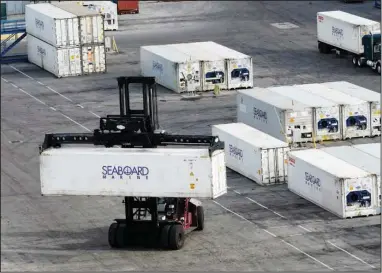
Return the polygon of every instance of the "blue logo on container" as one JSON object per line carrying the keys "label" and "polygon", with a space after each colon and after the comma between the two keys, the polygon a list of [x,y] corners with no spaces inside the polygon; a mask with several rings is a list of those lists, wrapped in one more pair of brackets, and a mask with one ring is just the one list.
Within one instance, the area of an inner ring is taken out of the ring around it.
{"label": "blue logo on container", "polygon": [[149,171],[150,170],[146,167],[142,166],[116,166],[111,165],[107,166],[103,166],[102,169],[102,173],[103,179],[111,178],[114,179],[121,179],[126,178],[130,179],[134,178],[139,179],[144,178],[148,179]]}
{"label": "blue logo on container", "polygon": [[229,145],[229,152],[230,156],[234,157],[234,158],[242,161],[243,159],[243,150],[236,147],[230,144]]}

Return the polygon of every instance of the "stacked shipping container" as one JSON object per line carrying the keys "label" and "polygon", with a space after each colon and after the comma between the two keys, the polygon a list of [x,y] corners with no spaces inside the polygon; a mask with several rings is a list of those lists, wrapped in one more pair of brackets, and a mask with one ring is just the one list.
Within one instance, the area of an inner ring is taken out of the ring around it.
{"label": "stacked shipping container", "polygon": [[28,45],[28,57],[29,61],[43,68],[58,77],[63,77],[83,75],[102,72],[106,72],[106,61],[104,41],[104,32],[103,19],[102,15],[79,5],[75,3],[57,3],[51,4],[47,3],[33,4],[27,5],[25,15]]}
{"label": "stacked shipping container", "polygon": [[251,88],[253,85],[253,74],[252,57],[233,50],[213,42],[201,42],[197,43],[177,44],[150,46],[143,46],[140,51],[141,59],[141,74],[145,76],[152,76],[157,78],[158,83],[178,93],[197,91],[204,91],[213,90],[217,84],[221,89],[230,89]]}

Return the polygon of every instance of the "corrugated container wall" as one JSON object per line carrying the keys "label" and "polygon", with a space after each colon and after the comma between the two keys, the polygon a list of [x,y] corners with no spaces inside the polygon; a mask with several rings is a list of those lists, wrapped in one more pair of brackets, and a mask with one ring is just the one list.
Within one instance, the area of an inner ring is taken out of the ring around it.
{"label": "corrugated container wall", "polygon": [[327,147],[321,148],[321,150],[355,166],[366,171],[376,175],[377,177],[377,196],[372,197],[379,201],[379,205],[377,211],[378,215],[380,213],[381,205],[381,198],[380,163],[380,159],[362,151],[351,146],[338,146],[334,147]]}
{"label": "corrugated container wall", "polygon": [[327,82],[322,84],[330,88],[333,88],[339,91],[369,102],[370,103],[371,121],[371,132],[372,136],[376,136],[381,135],[381,119],[380,102],[381,100],[380,93],[344,81],[340,81],[336,82]]}
{"label": "corrugated container wall", "polygon": [[57,48],[33,36],[29,35],[27,37],[27,44],[28,60],[32,63],[38,66],[60,78],[63,77],[86,75],[94,73],[101,73],[106,72],[106,61],[104,45],[95,45],[72,47],[63,47]]}
{"label": "corrugated container wall", "polygon": [[282,141],[290,143],[302,143],[312,141],[313,133],[313,108],[305,104],[300,103],[287,97],[263,88],[255,88],[251,89],[238,91],[237,98],[237,120],[264,132]]}
{"label": "corrugated container wall", "polygon": [[103,15],[93,10],[89,10],[89,9],[74,2],[73,3],[63,2],[54,2],[51,4],[78,17],[80,28],[79,26],[80,40],[81,45],[90,44],[104,44],[104,22]]}
{"label": "corrugated container wall", "polygon": [[263,132],[242,123],[232,123],[228,124],[212,125],[212,135],[217,136],[225,143],[225,150],[226,166],[261,185],[266,185],[284,183],[287,181],[287,153],[289,150],[288,143],[279,140]]}
{"label": "corrugated container wall", "polygon": [[325,152],[318,149],[303,150],[290,152],[288,162],[288,189],[296,194],[342,218],[349,218],[363,216],[376,215],[379,205],[378,199],[376,199],[377,193],[377,186],[376,175],[365,171]]}
{"label": "corrugated container wall", "polygon": [[334,140],[341,139],[342,137],[339,124],[340,118],[340,109],[339,105],[334,102],[313,94],[307,92],[295,86],[280,86],[276,87],[269,87],[270,90],[278,93],[281,95],[286,96],[290,98],[295,101],[308,105],[314,108],[313,116],[314,126],[314,135],[315,141],[328,140]]}
{"label": "corrugated container wall", "polygon": [[5,2],[6,6],[6,12],[7,16],[18,15],[26,14],[25,13],[25,6],[31,3],[31,1],[0,1],[3,3]]}
{"label": "corrugated container wall", "polygon": [[79,26],[78,18],[73,14],[67,12],[48,3],[41,3],[37,4],[31,4],[26,6],[25,23],[26,21],[26,31],[28,34],[38,38],[56,47],[76,46],[80,45],[79,32],[78,30]]}
{"label": "corrugated container wall", "polygon": [[296,87],[300,88],[308,92],[334,102],[340,106],[340,127],[342,139],[348,139],[360,137],[371,137],[371,129],[370,106],[369,102],[365,101],[339,91],[333,88],[330,88],[322,84],[304,84],[302,85],[296,85]]}
{"label": "corrugated container wall", "polygon": [[63,147],[57,149],[53,148],[45,150],[40,156],[40,178],[42,195],[80,195],[113,196],[158,197],[176,197],[217,198],[227,192],[226,170],[223,150],[216,150],[211,153],[207,148],[198,149],[167,148],[145,149],[102,148],[87,147]]}
{"label": "corrugated container wall", "polygon": [[28,61],[38,66],[51,73],[57,77],[62,78],[60,77],[78,76],[82,74],[81,63],[81,56],[80,47],[66,47],[58,48],[51,45],[33,36],[29,35],[27,37],[27,43]]}

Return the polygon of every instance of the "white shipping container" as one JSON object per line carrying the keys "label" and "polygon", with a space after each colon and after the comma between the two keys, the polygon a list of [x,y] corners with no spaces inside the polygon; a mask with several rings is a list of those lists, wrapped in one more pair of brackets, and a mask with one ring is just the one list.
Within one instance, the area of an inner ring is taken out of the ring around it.
{"label": "white shipping container", "polygon": [[301,85],[296,85],[296,87],[300,88],[306,91],[332,101],[339,105],[340,105],[340,128],[342,136],[342,139],[349,139],[359,137],[367,137],[371,136],[371,126],[370,122],[371,118],[370,111],[370,104],[366,101],[357,98],[339,91],[334,88],[330,88],[322,84],[305,84]]}
{"label": "white shipping container", "polygon": [[147,76],[156,77],[157,83],[169,89],[178,93],[198,91],[202,91],[202,85],[200,79],[201,69],[199,61],[194,59],[191,55],[182,52],[168,45],[156,45],[152,46],[141,46],[140,51],[140,56],[141,76]]}
{"label": "white shipping container", "polygon": [[38,66],[60,78],[71,76],[86,75],[94,73],[101,73],[106,72],[106,54],[104,45],[93,45],[78,47],[57,48],[31,35],[27,35],[28,61]]}
{"label": "white shipping container", "polygon": [[358,86],[345,81],[339,81],[337,82],[327,82],[323,84],[330,88],[333,88],[342,92],[353,96],[366,101],[370,102],[371,121],[370,125],[371,129],[371,135],[376,136],[381,135],[381,119],[380,102],[381,100],[380,93]]}
{"label": "white shipping container", "polygon": [[363,54],[364,50],[362,43],[362,37],[371,32],[380,32],[380,23],[378,22],[363,18],[355,15],[340,11],[328,11],[326,12],[317,12],[317,37],[318,41],[347,51],[358,55]]}
{"label": "white shipping container", "polygon": [[63,77],[73,76],[77,76],[82,74],[81,63],[81,54],[80,47],[76,47],[58,48],[51,45],[31,35],[27,35],[27,47],[28,61],[38,66],[60,78]]}
{"label": "white shipping container", "polygon": [[177,44],[169,45],[184,53],[192,56],[194,60],[200,61],[201,71],[201,76],[202,90],[205,91],[214,90],[216,84],[222,89],[228,89],[227,80],[227,73],[224,58],[220,57],[210,48],[201,48],[200,43],[180,43],[182,44]]}
{"label": "white shipping container", "polygon": [[341,139],[341,135],[339,123],[340,119],[340,109],[339,105],[334,102],[313,94],[307,92],[295,86],[280,86],[278,87],[269,87],[270,90],[275,92],[281,95],[286,96],[290,98],[294,101],[300,102],[314,108],[313,115],[313,121],[314,141],[329,140],[334,140]]}
{"label": "white shipping container", "polygon": [[361,144],[353,145],[353,147],[371,155],[380,159],[381,152],[380,143],[370,143],[366,144]]}
{"label": "white shipping container", "polygon": [[287,180],[287,153],[289,150],[288,143],[279,140],[263,132],[242,123],[229,123],[231,124],[212,125],[212,135],[217,136],[225,143],[225,150],[226,166],[261,185],[285,183]]}
{"label": "white shipping container", "polygon": [[52,5],[56,6],[56,7],[66,11],[78,17],[79,23],[79,31],[80,41],[81,45],[90,44],[104,44],[104,20],[103,15],[94,10],[90,10],[82,5],[79,5],[75,2],[52,2]]}
{"label": "white shipping container", "polygon": [[268,134],[282,141],[290,143],[308,142],[312,141],[313,131],[313,108],[309,106],[293,100],[287,97],[263,88],[255,88],[251,89],[238,91],[237,98],[237,121],[244,123]]}
{"label": "white shipping container", "polygon": [[152,149],[99,148],[89,147],[67,147],[58,149],[52,148],[45,150],[40,156],[40,170],[41,190],[43,195],[82,195],[146,197],[176,197],[217,198],[227,192],[226,172],[224,154],[223,150],[214,151],[210,157],[208,149],[157,148]]}
{"label": "white shipping container", "polygon": [[362,151],[351,146],[338,146],[334,147],[327,147],[321,148],[321,150],[338,158],[350,164],[355,166],[368,172],[376,175],[377,181],[377,196],[373,196],[378,202],[379,205],[377,209],[377,214],[381,213],[381,193],[380,170],[380,159]]}
{"label": "white shipping container", "polygon": [[296,194],[342,218],[350,218],[360,216],[367,216],[377,214],[378,203],[375,197],[377,193],[376,186],[376,175],[365,171],[352,165],[321,150],[314,149],[303,150],[290,152],[288,162],[288,189]]}
{"label": "white shipping container", "polygon": [[198,43],[198,45],[208,51],[212,50],[216,52],[220,56],[225,59],[226,63],[227,75],[227,89],[253,88],[253,66],[252,57],[229,48],[211,41],[207,42]]}
{"label": "white shipping container", "polygon": [[77,16],[54,6],[48,3],[40,3],[36,4],[30,4],[26,6],[25,18],[26,26],[26,32],[31,35],[53,46],[58,47],[77,46],[80,44],[79,29],[79,22]]}

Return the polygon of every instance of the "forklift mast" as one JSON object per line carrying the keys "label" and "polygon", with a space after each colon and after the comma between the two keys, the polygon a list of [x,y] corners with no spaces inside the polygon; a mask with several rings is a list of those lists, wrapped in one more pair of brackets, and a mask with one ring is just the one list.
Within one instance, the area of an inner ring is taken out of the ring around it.
{"label": "forklift mast", "polygon": [[[92,133],[70,133],[46,134],[44,141],[40,147],[40,154],[46,149],[53,147],[57,148],[64,144],[90,144],[103,146],[107,147],[120,146],[124,148],[132,148],[136,147],[145,148],[154,148],[158,146],[175,145],[198,145],[209,146],[210,153],[219,149],[224,149],[224,143],[219,141],[218,137],[199,135],[177,135],[169,134],[163,131],[159,131],[158,110],[157,102],[156,83],[154,77],[117,77],[119,92],[120,113],[100,118],[100,122],[99,129],[95,129]],[[130,95],[131,93],[130,84],[142,84],[142,90],[143,101],[141,109],[132,109]]]}

